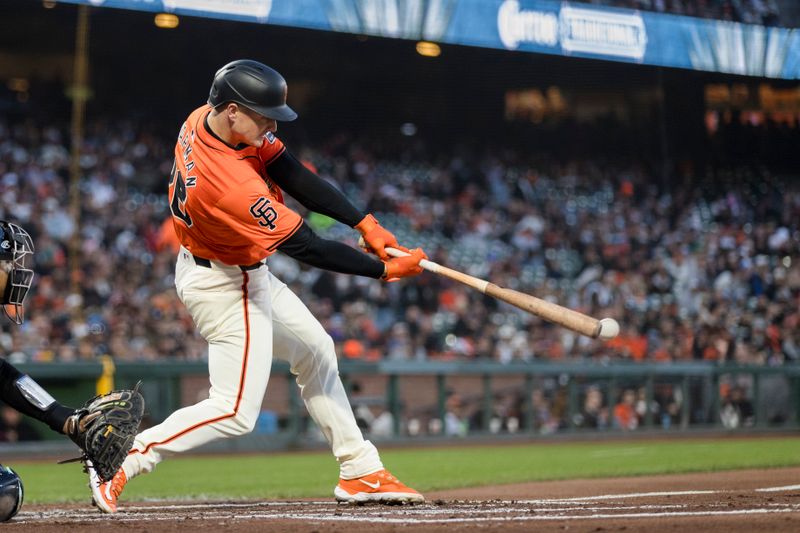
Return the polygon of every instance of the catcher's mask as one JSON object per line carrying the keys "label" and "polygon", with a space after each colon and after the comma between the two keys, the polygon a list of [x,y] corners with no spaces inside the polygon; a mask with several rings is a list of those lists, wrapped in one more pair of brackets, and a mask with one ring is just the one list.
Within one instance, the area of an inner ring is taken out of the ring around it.
{"label": "catcher's mask", "polygon": [[22,505],[24,493],[23,485],[20,477],[11,468],[0,465],[0,522],[4,522],[9,520],[16,515]]}
{"label": "catcher's mask", "polygon": [[[8,318],[18,324],[22,323],[24,319],[23,301],[31,286],[34,275],[33,269],[27,268],[28,262],[34,251],[33,243],[30,236],[24,229],[17,225],[0,219],[0,291],[2,291],[2,299],[0,303],[3,304],[5,313]],[[8,311],[11,307],[14,311],[13,315]]]}

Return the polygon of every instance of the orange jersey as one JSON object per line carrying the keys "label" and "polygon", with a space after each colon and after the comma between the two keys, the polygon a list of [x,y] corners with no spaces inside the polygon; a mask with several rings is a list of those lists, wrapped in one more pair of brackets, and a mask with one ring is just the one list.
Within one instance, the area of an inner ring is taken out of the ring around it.
{"label": "orange jersey", "polygon": [[265,166],[286,151],[283,143],[270,133],[261,148],[252,146],[236,149],[226,144],[208,129],[206,119],[212,108],[206,105],[192,112],[181,128],[175,149],[175,162],[169,184],[169,200],[176,234],[181,244],[194,255],[232,265],[251,265],[270,255],[301,226],[303,218],[283,204],[282,192],[267,176]]}

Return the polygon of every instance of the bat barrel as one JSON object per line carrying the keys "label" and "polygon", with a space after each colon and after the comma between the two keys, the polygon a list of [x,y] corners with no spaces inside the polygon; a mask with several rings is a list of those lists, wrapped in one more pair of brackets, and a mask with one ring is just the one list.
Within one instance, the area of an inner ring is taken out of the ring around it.
{"label": "bat barrel", "polygon": [[[603,329],[601,321],[576,311],[542,299],[510,289],[501,287],[487,281],[438,264],[428,260],[421,260],[420,267],[463,284],[551,322],[592,338],[597,338]],[[397,257],[409,255],[403,251],[387,247],[386,250],[389,255]]]}
{"label": "bat barrel", "polygon": [[486,294],[499,299],[551,322],[555,323],[582,334],[597,339],[601,330],[601,325],[599,320],[573,310],[545,300],[507,288],[500,287],[489,282]]}

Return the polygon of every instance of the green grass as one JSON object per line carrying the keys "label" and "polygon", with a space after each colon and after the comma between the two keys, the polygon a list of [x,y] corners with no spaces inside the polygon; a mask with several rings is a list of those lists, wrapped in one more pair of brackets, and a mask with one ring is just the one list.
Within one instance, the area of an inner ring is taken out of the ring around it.
{"label": "green grass", "polygon": [[[408,449],[387,449],[382,452],[383,461],[394,474],[421,491],[518,482],[576,478],[590,478],[790,466],[800,465],[800,438],[784,438],[640,441],[624,442],[539,443],[520,445]],[[198,456],[173,457],[160,464],[154,473],[136,478],[125,489],[124,500],[212,498],[216,499],[262,499],[311,497],[330,498],[339,472],[334,460],[328,453],[271,453],[262,455]],[[41,503],[85,501],[89,499],[85,476],[77,464],[57,465],[49,462],[17,461],[9,464],[23,477],[28,502]]]}

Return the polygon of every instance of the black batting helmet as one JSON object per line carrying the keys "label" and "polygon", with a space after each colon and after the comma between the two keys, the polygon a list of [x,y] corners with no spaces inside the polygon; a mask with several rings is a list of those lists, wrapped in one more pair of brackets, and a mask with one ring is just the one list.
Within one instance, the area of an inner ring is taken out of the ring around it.
{"label": "black batting helmet", "polygon": [[286,104],[287,94],[287,85],[285,79],[275,70],[257,61],[244,59],[231,62],[222,67],[216,72],[209,95],[208,102],[212,107],[216,107],[227,102],[234,102],[250,109],[263,116],[280,121],[292,121],[297,118],[297,114]]}
{"label": "black batting helmet", "polygon": [[20,477],[11,468],[0,465],[0,521],[3,522],[7,521],[14,517],[22,506],[24,493],[23,485]]}
{"label": "black batting helmet", "polygon": [[[0,301],[8,318],[20,325],[24,319],[22,304],[32,284],[34,273],[28,266],[28,261],[34,252],[33,242],[29,234],[21,227],[16,224],[0,219]],[[14,316],[10,314],[8,305],[13,306]]]}

